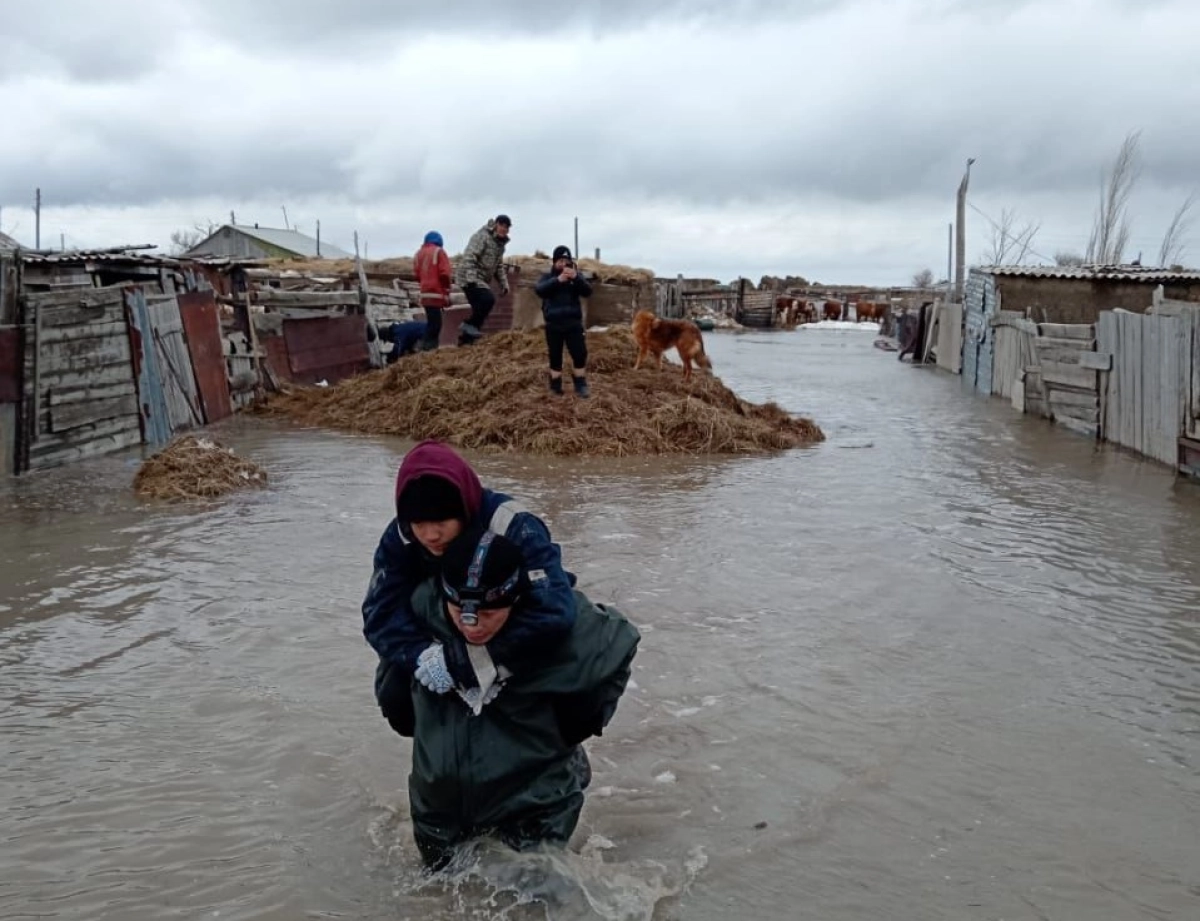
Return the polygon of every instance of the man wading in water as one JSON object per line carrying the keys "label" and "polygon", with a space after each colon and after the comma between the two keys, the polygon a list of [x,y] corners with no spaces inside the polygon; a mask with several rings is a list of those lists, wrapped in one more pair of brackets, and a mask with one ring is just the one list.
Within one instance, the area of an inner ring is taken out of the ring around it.
{"label": "man wading in water", "polygon": [[[560,552],[542,521],[505,495],[484,488],[470,465],[447,445],[427,440],[412,449],[401,464],[396,483],[396,518],[387,526],[374,557],[374,573],[363,605],[364,635],[380,657],[374,688],[382,713],[399,734],[418,738],[413,757],[425,744],[455,744],[455,758],[444,767],[465,792],[504,776],[504,785],[473,800],[478,808],[454,813],[443,821],[414,801],[414,819],[422,808],[416,831],[427,863],[440,864],[451,846],[475,834],[497,829],[512,844],[524,840],[565,840],[575,826],[588,773],[579,741],[601,730],[615,707],[615,698],[596,711],[597,699],[609,700],[621,667],[595,666],[608,677],[603,692],[579,671],[572,686],[554,666],[579,643],[592,652],[581,652],[567,671],[578,672],[595,652],[587,638],[596,627],[593,606],[572,589],[575,577],[562,568]],[[451,546],[464,533],[472,534],[471,559],[486,532],[503,547],[492,566],[504,571],[503,588],[520,560],[519,591],[502,591],[484,580],[475,584],[453,575]],[[501,600],[511,601],[510,612],[493,632],[465,631],[438,598],[452,588],[462,602],[477,600],[485,610]],[[514,722],[512,741],[484,779],[472,740],[482,733],[492,739],[492,720],[505,720],[510,707],[529,705],[531,699],[538,701],[526,714],[530,722]],[[421,714],[440,713],[438,719],[464,717],[456,710],[445,711],[447,703],[467,708],[475,720],[455,724],[466,734],[428,741],[430,730],[420,732]],[[529,808],[530,798],[547,783],[562,781],[567,755],[574,780],[561,788],[550,812],[538,818]],[[429,789],[433,768],[415,766],[409,789]],[[544,736],[552,708],[559,735]],[[469,592],[483,590],[483,599],[473,599]],[[578,634],[575,629],[582,617],[586,624]],[[443,568],[452,574],[443,585]]]}

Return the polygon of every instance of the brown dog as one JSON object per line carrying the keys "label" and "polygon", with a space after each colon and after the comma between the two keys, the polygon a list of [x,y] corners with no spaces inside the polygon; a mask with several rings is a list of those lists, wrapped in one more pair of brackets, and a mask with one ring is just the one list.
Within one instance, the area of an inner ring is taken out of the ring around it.
{"label": "brown dog", "polygon": [[661,370],[663,353],[674,347],[683,363],[685,381],[691,377],[693,363],[710,370],[712,366],[705,352],[701,332],[697,325],[689,321],[660,318],[647,309],[637,312],[632,322],[632,331],[638,346],[638,355],[634,365],[635,371],[647,355],[652,354],[656,357]]}

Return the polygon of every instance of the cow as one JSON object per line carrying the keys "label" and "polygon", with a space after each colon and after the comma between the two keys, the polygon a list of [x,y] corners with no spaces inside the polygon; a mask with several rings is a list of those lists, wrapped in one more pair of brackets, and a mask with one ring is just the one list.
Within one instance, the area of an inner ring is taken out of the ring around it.
{"label": "cow", "polygon": [[840,320],[842,315],[842,306],[840,302],[828,300],[824,302],[822,314],[823,320]]}

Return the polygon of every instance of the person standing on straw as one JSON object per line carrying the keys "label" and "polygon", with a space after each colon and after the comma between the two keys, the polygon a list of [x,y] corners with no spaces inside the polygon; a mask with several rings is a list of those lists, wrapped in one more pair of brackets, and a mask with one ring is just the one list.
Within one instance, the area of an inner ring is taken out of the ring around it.
{"label": "person standing on straw", "polygon": [[586,377],[587,350],[581,298],[590,297],[592,292],[591,286],[579,271],[567,246],[559,245],[553,250],[551,270],[543,274],[535,286],[535,293],[541,297],[549,362],[549,384],[552,394],[563,395],[563,349],[565,344],[572,361],[574,391],[581,398],[588,398],[589,392]]}
{"label": "person standing on straw", "polygon": [[459,345],[470,345],[482,337],[482,328],[496,301],[490,285],[493,280],[499,285],[502,298],[508,294],[509,288],[503,259],[512,223],[508,215],[501,214],[473,233],[456,268],[456,281],[464,291],[472,312],[460,328]]}
{"label": "person standing on straw", "polygon": [[424,333],[420,346],[423,351],[437,350],[442,326],[443,310],[449,306],[452,278],[450,261],[445,251],[442,235],[434,230],[425,235],[423,244],[414,257],[414,271],[420,288],[420,303],[424,310],[426,319]]}

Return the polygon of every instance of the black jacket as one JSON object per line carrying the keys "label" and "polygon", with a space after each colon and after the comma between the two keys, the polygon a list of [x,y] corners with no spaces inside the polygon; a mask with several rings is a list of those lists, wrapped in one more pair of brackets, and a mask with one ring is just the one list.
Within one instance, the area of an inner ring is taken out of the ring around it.
{"label": "black jacket", "polygon": [[559,272],[552,270],[541,275],[535,286],[535,292],[543,301],[542,311],[547,326],[556,327],[566,327],[583,323],[583,312],[581,298],[592,296],[592,287],[580,274],[570,281],[564,283],[559,280]]}

